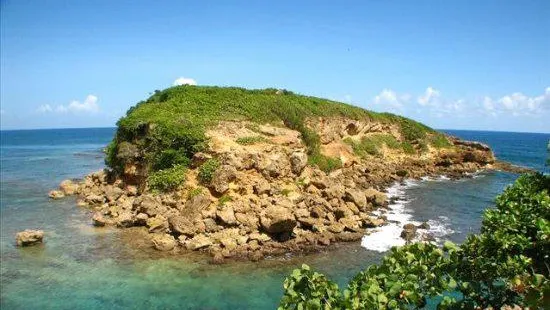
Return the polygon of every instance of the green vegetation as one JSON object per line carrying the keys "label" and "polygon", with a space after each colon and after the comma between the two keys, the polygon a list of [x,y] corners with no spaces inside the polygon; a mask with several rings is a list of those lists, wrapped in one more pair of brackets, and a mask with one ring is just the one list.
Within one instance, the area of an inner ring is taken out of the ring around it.
{"label": "green vegetation", "polygon": [[436,148],[444,148],[451,147],[452,145],[449,141],[444,135],[440,134],[436,134],[436,135],[431,136],[429,140],[431,145]]}
{"label": "green vegetation", "polygon": [[162,170],[156,171],[150,174],[148,180],[148,184],[151,189],[158,191],[167,191],[174,190],[184,183],[185,179],[185,175],[187,167],[183,165],[177,165],[170,168]]}
{"label": "green vegetation", "polygon": [[188,193],[187,198],[188,200],[193,198],[201,194],[202,193],[202,189],[200,188],[195,188],[191,190]]}
{"label": "green vegetation", "polygon": [[248,136],[246,137],[242,137],[237,139],[236,142],[242,145],[250,145],[267,141],[264,137],[260,136]]}
{"label": "green vegetation", "polygon": [[[347,138],[343,141],[352,146],[354,153],[360,157],[365,158],[369,156],[376,156],[380,155],[380,150],[384,145],[391,149],[400,149],[407,154],[415,154],[416,151],[411,142],[407,141],[399,142],[395,137],[390,134],[374,134],[363,137],[359,142],[355,141],[350,138]],[[428,140],[432,146],[437,148],[450,147],[451,145],[444,135],[437,133],[430,133],[425,140]],[[417,144],[421,152],[426,152],[428,149],[428,143],[424,140],[419,141],[415,140],[412,142]]]}
{"label": "green vegetation", "polygon": [[[256,124],[267,123],[283,123],[288,127],[299,131],[310,156],[314,157],[311,164],[319,164],[323,170],[328,171],[338,166],[338,161],[320,156],[320,140],[318,135],[306,125],[306,119],[314,117],[346,117],[352,119],[367,119],[384,123],[397,123],[406,142],[422,140],[436,132],[432,129],[406,118],[387,113],[376,113],[346,104],[319,98],[295,94],[289,91],[279,91],[275,89],[251,90],[233,87],[218,87],[182,85],[156,92],[146,100],[129,109],[124,117],[117,122],[118,129],[115,137],[106,150],[106,164],[117,172],[121,172],[126,163],[137,161],[144,165],[148,171],[154,172],[180,165],[186,165],[196,152],[205,150],[207,144],[206,129],[223,120],[245,120],[253,123],[249,127],[259,130]],[[240,138],[239,143],[247,144],[260,142],[258,137]],[[385,141],[389,148],[396,146],[395,141]]]}
{"label": "green vegetation", "polygon": [[484,215],[480,234],[469,236],[460,247],[447,241],[443,249],[431,244],[414,243],[403,247],[394,247],[383,259],[379,265],[372,265],[354,277],[343,292],[323,275],[313,271],[307,266],[294,270],[284,283],[284,292],[279,309],[416,309],[426,307],[429,298],[439,303],[438,309],[480,309],[491,307],[498,309],[504,305],[518,305],[535,309],[550,309],[550,270],[548,264],[550,257],[550,176],[539,174],[522,176],[496,199],[496,208],[487,210]]}
{"label": "green vegetation", "polygon": [[340,159],[338,158],[329,157],[324,155],[319,152],[315,152],[317,153],[311,154],[308,158],[308,164],[316,166],[320,169],[326,173],[329,173],[334,170],[338,169],[342,167],[342,163]]}
{"label": "green vegetation", "polygon": [[210,184],[210,181],[211,182],[215,172],[218,168],[220,164],[218,160],[216,159],[209,159],[204,163],[200,166],[198,175],[199,181],[203,183],[204,184]]}
{"label": "green vegetation", "polygon": [[233,200],[231,196],[229,195],[224,195],[220,197],[218,201],[219,206],[224,206],[227,202],[231,202]]}

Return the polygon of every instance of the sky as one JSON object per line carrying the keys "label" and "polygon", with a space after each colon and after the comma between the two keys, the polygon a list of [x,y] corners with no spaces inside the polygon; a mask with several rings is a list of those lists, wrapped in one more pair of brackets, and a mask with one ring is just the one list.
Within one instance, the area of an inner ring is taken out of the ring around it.
{"label": "sky", "polygon": [[550,1],[470,1],[326,1],[100,1],[34,1],[0,0],[0,128],[6,129],[93,127],[111,127],[133,105],[149,96],[151,92],[178,84],[237,86],[249,88],[282,88],[303,94],[333,99],[376,111],[387,111],[413,118],[435,128],[539,132],[550,132]]}

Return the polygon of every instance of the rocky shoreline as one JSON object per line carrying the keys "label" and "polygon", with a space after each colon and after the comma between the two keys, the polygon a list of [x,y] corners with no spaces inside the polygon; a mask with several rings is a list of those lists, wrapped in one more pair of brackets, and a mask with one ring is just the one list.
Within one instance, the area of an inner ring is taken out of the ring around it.
{"label": "rocky shoreline", "polygon": [[[124,175],[118,175],[108,170],[93,173],[79,181],[67,180],[48,194],[53,200],[72,195],[78,196],[77,206],[91,208],[93,225],[140,229],[149,237],[151,246],[160,251],[175,253],[194,251],[209,253],[212,263],[221,263],[228,259],[259,261],[267,256],[276,256],[288,253],[306,253],[320,251],[335,243],[358,241],[371,229],[385,224],[385,217],[371,212],[388,206],[388,199],[383,192],[389,185],[410,178],[443,175],[453,178],[460,178],[477,171],[496,168],[494,156],[490,149],[483,144],[450,138],[454,148],[433,150],[422,156],[393,156],[390,149],[381,157],[374,156],[368,160],[358,159],[349,153],[339,151],[343,166],[329,173],[308,164],[308,156],[296,133],[288,129],[267,126],[262,130],[271,142],[252,145],[231,144],[244,126],[229,128],[224,124],[225,136],[212,133],[212,146],[209,153],[196,153],[186,174],[186,183],[181,189],[166,193],[155,192],[135,181],[141,178],[141,169],[138,164],[125,166]],[[199,168],[207,159],[215,158],[220,162],[208,184],[199,182]],[[323,141],[324,145],[330,145],[331,141]]]}

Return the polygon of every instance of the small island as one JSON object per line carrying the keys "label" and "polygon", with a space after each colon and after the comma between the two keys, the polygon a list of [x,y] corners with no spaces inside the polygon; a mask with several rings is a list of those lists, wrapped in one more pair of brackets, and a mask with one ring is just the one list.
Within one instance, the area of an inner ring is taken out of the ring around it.
{"label": "small island", "polygon": [[119,120],[116,135],[106,150],[107,169],[89,175],[80,181],[63,181],[58,190],[50,191],[50,197],[59,198],[69,195],[78,195],[78,205],[90,208],[94,226],[140,227],[156,250],[173,252],[200,251],[210,254],[213,262],[220,263],[227,259],[257,260],[286,253],[304,253],[326,248],[335,243],[361,240],[368,230],[385,224],[384,211],[388,204],[384,189],[390,185],[410,178],[441,175],[457,178],[485,169],[493,169],[499,166],[490,148],[481,143],[464,141],[441,133],[413,120],[388,113],[376,113],[342,103],[275,89],[249,90],[241,88],[182,85],[155,92],[151,97],[133,107]]}

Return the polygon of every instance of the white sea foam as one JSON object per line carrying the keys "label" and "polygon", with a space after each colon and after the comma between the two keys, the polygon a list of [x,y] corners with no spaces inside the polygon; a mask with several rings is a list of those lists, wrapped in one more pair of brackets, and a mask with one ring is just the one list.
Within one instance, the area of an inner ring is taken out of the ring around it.
{"label": "white sea foam", "polygon": [[[403,225],[407,223],[411,223],[415,225],[420,225],[420,222],[412,220],[413,216],[406,207],[411,200],[406,200],[406,190],[412,187],[418,186],[420,183],[414,180],[407,180],[404,182],[395,184],[386,190],[387,197],[394,202],[389,205],[386,213],[384,214],[387,218],[387,225],[369,230],[369,234],[364,236],[362,239],[361,245],[367,249],[380,252],[388,251],[392,246],[401,246],[405,244],[405,240],[400,237]],[[429,229],[419,229],[417,238],[414,241],[433,239],[435,242],[439,242],[448,235],[454,232],[450,227],[450,219],[444,216],[440,216],[436,219],[432,219],[428,221]],[[436,179],[439,181],[447,181],[449,177]],[[434,181],[434,179],[428,178],[423,178],[422,181]],[[376,215],[382,214],[379,210],[372,212]]]}

